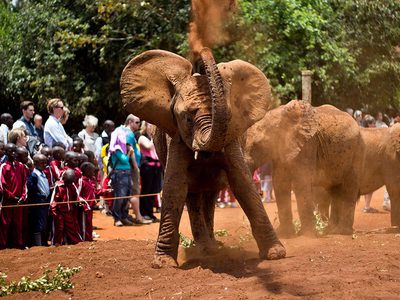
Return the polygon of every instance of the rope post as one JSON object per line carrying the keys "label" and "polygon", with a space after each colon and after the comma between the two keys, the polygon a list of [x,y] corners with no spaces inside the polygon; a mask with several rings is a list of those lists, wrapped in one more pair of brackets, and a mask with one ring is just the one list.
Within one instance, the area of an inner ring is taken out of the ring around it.
{"label": "rope post", "polygon": [[311,86],[312,80],[312,76],[313,72],[310,70],[304,70],[301,72],[302,76],[302,100],[309,102],[311,105],[311,100],[312,90]]}

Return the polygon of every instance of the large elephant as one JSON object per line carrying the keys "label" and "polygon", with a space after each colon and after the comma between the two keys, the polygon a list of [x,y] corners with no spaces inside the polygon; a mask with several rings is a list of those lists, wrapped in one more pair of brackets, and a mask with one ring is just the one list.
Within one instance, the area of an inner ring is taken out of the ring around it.
{"label": "large elephant", "polygon": [[179,240],[179,224],[185,201],[192,216],[191,221],[192,232],[196,241],[204,245],[211,245],[215,242],[212,225],[214,200],[219,190],[228,182],[251,223],[252,231],[259,248],[261,258],[278,259],[286,255],[285,249],[279,241],[264,209],[243,156],[239,138],[249,127],[264,116],[269,107],[271,95],[269,82],[262,72],[252,65],[240,60],[216,64],[210,49],[204,47],[200,54],[202,65],[202,74],[192,74],[192,64],[180,56],[163,50],[153,50],[145,52],[131,60],[124,69],[121,78],[121,94],[124,106],[128,111],[153,124],[169,136],[161,140],[167,149],[165,177],[163,189],[160,228],[155,250],[154,267],[177,265],[177,252]]}
{"label": "large elephant", "polygon": [[400,166],[400,124],[396,124],[389,128],[361,128],[361,134],[365,144],[365,159],[364,168],[361,173],[360,195],[364,195],[372,192],[384,185],[385,185],[390,196],[391,202],[391,226],[400,226]]}
{"label": "large elephant", "polygon": [[313,212],[319,196],[329,197],[332,202],[329,224],[330,232],[349,234],[353,232],[354,213],[356,202],[359,196],[359,178],[363,163],[364,147],[359,128],[354,120],[347,114],[329,105],[325,105],[315,108],[303,101],[294,100],[267,113],[264,118],[251,127],[247,132],[247,137],[245,150],[246,159],[252,171],[269,160],[273,160],[273,181],[278,210],[280,224],[279,233],[286,236],[294,235],[294,230],[291,203],[291,189],[295,192],[301,224],[302,233],[313,233],[315,229]]}

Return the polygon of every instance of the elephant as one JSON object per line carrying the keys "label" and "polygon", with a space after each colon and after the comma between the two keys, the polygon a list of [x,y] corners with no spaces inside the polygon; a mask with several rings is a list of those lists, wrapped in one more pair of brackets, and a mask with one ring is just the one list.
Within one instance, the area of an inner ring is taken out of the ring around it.
{"label": "elephant", "polygon": [[399,184],[400,180],[400,124],[395,124],[389,128],[361,128],[361,135],[365,144],[365,160],[364,167],[361,173],[360,195],[371,193],[385,184],[391,200],[391,226],[400,226],[400,188]]}
{"label": "elephant", "polygon": [[271,159],[273,163],[273,182],[280,224],[277,230],[280,236],[292,237],[295,233],[291,205],[291,189],[295,192],[301,224],[301,233],[314,235],[315,231],[314,217],[313,213],[320,197],[328,197],[331,204],[331,215],[329,219],[328,228],[331,233],[349,234],[353,232],[354,211],[359,194],[360,171],[363,166],[364,145],[358,125],[347,113],[341,111],[330,105],[314,107],[307,102],[299,100],[294,100],[266,113],[263,119],[254,124],[246,133],[245,158],[251,171]]}
{"label": "elephant", "polygon": [[279,259],[285,257],[286,251],[276,234],[262,204],[260,196],[257,192],[249,170],[245,162],[240,142],[241,135],[253,124],[264,116],[271,103],[271,94],[269,81],[259,69],[249,63],[239,60],[216,64],[211,49],[204,47],[200,52],[200,73],[194,73],[192,64],[182,56],[163,50],[149,50],[133,58],[125,67],[122,73],[120,83],[122,102],[127,111],[157,126],[156,152],[165,152],[165,173],[163,189],[160,227],[152,263],[153,268],[177,266],[177,253],[179,241],[179,224],[185,202],[189,211],[193,236],[196,242],[203,245],[205,249],[215,247],[213,228],[214,200],[219,190],[225,186],[228,182],[250,222],[253,234],[258,245],[260,258],[267,259]]}

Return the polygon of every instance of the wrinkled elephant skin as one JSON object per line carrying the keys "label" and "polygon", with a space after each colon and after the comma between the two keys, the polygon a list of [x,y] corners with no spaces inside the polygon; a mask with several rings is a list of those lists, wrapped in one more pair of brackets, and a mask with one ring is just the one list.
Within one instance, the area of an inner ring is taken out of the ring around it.
{"label": "wrinkled elephant skin", "polygon": [[189,212],[193,236],[197,244],[203,245],[204,249],[215,250],[215,240],[213,230],[214,202],[219,189],[229,183],[250,221],[253,233],[263,258],[276,259],[284,257],[286,253],[275,232],[262,205],[261,200],[251,179],[239,142],[240,136],[252,125],[263,117],[269,108],[271,97],[269,82],[262,72],[251,64],[238,60],[216,65],[210,49],[205,48],[200,52],[204,73],[193,75],[191,62],[175,54],[160,50],[153,50],[145,52],[131,60],[124,69],[121,78],[121,95],[125,108],[131,113],[157,126],[155,145],[161,161],[165,166],[160,228],[155,251],[154,267],[176,266],[177,253],[179,241],[179,224],[185,202]]}

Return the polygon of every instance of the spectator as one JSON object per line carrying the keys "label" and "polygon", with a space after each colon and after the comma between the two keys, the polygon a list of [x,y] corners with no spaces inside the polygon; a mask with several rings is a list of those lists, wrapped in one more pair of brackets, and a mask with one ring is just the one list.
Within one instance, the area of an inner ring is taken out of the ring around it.
{"label": "spectator", "polygon": [[345,110],[349,115],[353,117],[354,110],[351,108],[346,108]]}
{"label": "spectator", "polygon": [[51,212],[54,218],[54,230],[53,245],[62,245],[63,243],[76,244],[82,241],[82,239],[78,222],[78,216],[77,203],[75,203],[79,197],[77,188],[73,185],[76,180],[74,169],[67,169],[64,173],[62,178],[56,184],[51,198],[50,207]]}
{"label": "spectator", "polygon": [[30,136],[37,136],[37,133],[33,124],[32,123],[33,117],[35,112],[34,107],[34,103],[31,101],[23,101],[20,106],[23,115],[13,124],[13,129],[22,127],[27,131],[27,135]]}
{"label": "spectator", "polygon": [[68,149],[72,146],[72,140],[66,133],[60,119],[64,112],[64,105],[62,99],[55,98],[48,100],[47,107],[48,112],[50,115],[44,126],[44,138],[45,144],[49,146],[49,147],[53,147],[56,142],[60,142],[64,144],[65,148]]}
{"label": "spectator", "polygon": [[[33,158],[35,168],[32,173],[28,178],[28,194],[29,203],[36,204],[45,204],[50,202],[50,187],[46,176],[43,171],[47,168],[48,158],[42,154],[36,154]],[[29,224],[32,234],[32,239],[31,244],[34,246],[43,246],[47,245],[47,240],[46,236],[47,230],[47,221],[49,209],[49,205],[42,205],[36,206],[29,207]]]}
{"label": "spectator", "polygon": [[356,110],[354,113],[354,118],[359,126],[362,127],[363,127],[362,120],[362,112],[360,110]]}
{"label": "spectator", "polygon": [[382,112],[378,112],[376,115],[376,128],[388,128],[388,126],[383,120],[383,116]]}
{"label": "spectator", "polygon": [[84,150],[88,150],[93,152],[94,153],[96,152],[96,148],[95,144],[96,140],[99,136],[95,131],[96,128],[98,124],[98,120],[95,116],[91,115],[86,115],[83,122],[85,129],[84,129],[78,133],[78,136],[83,140],[84,146]]}
{"label": "spectator", "polygon": [[[7,158],[6,162],[1,165],[0,180],[0,188],[3,194],[3,198],[2,205],[15,205],[25,202],[27,193],[26,186],[27,177],[26,167],[22,164],[16,161],[16,145],[12,143],[8,143],[5,147]],[[9,245],[13,247],[24,249],[23,230],[23,207],[13,207],[13,208],[0,209],[0,249],[4,249]]]}
{"label": "spectator", "polygon": [[43,119],[41,115],[37,114],[34,117],[34,124],[35,128],[38,138],[41,143],[44,143],[44,134]]}
{"label": "spectator", "polygon": [[132,193],[131,168],[130,160],[134,155],[133,148],[127,153],[126,136],[126,132],[121,126],[114,131],[111,135],[110,147],[109,148],[110,155],[109,164],[111,167],[110,175],[111,181],[111,185],[114,191],[114,195],[117,199],[113,200],[113,206],[112,211],[114,219],[114,226],[120,227],[121,226],[129,226],[134,224],[128,218],[128,206],[129,198]]}
{"label": "spectator", "polygon": [[9,142],[14,144],[18,147],[27,147],[28,136],[26,134],[26,130],[22,128],[20,128],[16,127],[18,128],[12,129],[9,133]]}
{"label": "spectator", "polygon": [[0,117],[0,124],[1,122],[0,129],[0,141],[3,141],[4,145],[8,143],[8,133],[12,128],[12,126],[14,122],[12,115],[8,113],[2,113]]}
{"label": "spectator", "polygon": [[[143,122],[141,128],[141,135],[138,141],[142,155],[142,161],[140,167],[140,173],[142,186],[141,190],[141,194],[150,194],[159,193],[161,190],[161,181],[162,171],[161,164],[156,153],[153,141],[153,137],[155,129],[154,125],[147,122]],[[153,213],[153,207],[157,196],[140,196],[140,212],[146,219],[150,219],[154,222],[159,222],[159,220]]]}
{"label": "spectator", "polygon": [[98,166],[101,171],[103,178],[103,173],[102,169],[104,168],[103,161],[101,154],[102,148],[104,145],[109,144],[111,135],[115,128],[115,123],[111,120],[106,120],[103,124],[103,130],[100,135],[96,140],[95,144],[96,150],[95,154],[98,161]]}

